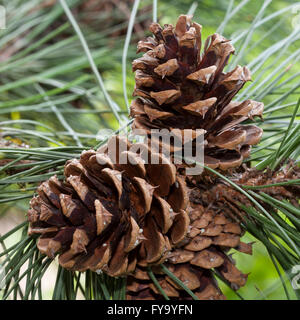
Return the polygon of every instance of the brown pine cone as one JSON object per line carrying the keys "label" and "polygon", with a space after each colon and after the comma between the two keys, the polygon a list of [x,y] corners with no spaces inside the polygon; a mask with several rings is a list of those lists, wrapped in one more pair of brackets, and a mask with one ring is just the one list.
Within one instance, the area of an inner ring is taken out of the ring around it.
{"label": "brown pine cone", "polygon": [[180,15],[175,28],[171,25],[165,25],[163,29],[158,23],[151,23],[150,30],[154,35],[138,43],[138,52],[145,52],[143,56],[133,61],[133,71],[135,71],[136,86],[133,95],[139,97],[132,102],[131,109],[131,115],[134,119],[133,127],[144,130],[150,134],[150,129],[201,129],[205,130],[205,164],[212,168],[226,169],[239,166],[249,155],[251,147],[259,142],[262,135],[262,130],[254,125],[240,125],[244,121],[263,114],[263,103],[249,100],[243,102],[231,101],[247,81],[251,80],[250,71],[245,67],[238,66],[231,71],[224,74],[223,70],[230,56],[235,51],[229,40],[215,33],[206,40],[203,53],[201,53],[201,25],[190,21],[190,16]]}
{"label": "brown pine cone", "polygon": [[[194,184],[189,180],[189,196],[190,204],[186,211],[189,213],[190,223],[188,233],[180,245],[172,249],[165,264],[199,299],[221,299],[225,298],[218,287],[212,271],[217,271],[231,286],[235,290],[244,285],[247,279],[247,275],[239,271],[236,267],[234,261],[228,251],[232,249],[247,254],[252,254],[252,243],[245,243],[240,240],[244,233],[241,223],[245,217],[252,219],[241,208],[239,204],[249,207],[253,206],[249,199],[232,187],[215,177],[210,183],[208,178],[203,177],[203,181]],[[300,178],[300,167],[291,161],[288,165],[279,170],[273,171],[268,169],[264,170],[248,169],[241,173],[236,173],[230,179],[239,185],[259,186],[280,183]],[[150,279],[145,269],[138,266],[135,273],[128,279],[127,299],[162,299],[161,295]],[[263,192],[279,200],[287,200],[295,206],[299,207],[300,188],[296,185],[271,186],[256,191]],[[153,270],[161,286],[167,294],[176,299],[189,299],[189,295],[177,285],[156,266]],[[269,209],[267,203],[261,201],[261,205],[267,210]]]}
{"label": "brown pine cone", "polygon": [[[145,164],[140,154],[129,151],[130,145],[129,140],[118,137],[112,137],[107,144],[98,151],[91,150],[83,152],[79,160],[75,159],[67,162],[64,169],[65,181],[60,183],[55,176],[42,184],[38,189],[38,195],[31,200],[28,215],[30,225],[29,234],[41,234],[37,244],[40,251],[52,258],[59,253],[59,264],[67,269],[83,271],[89,269],[95,271],[103,271],[112,276],[120,276],[133,272],[137,264],[141,266],[156,265],[162,263],[168,254],[185,236],[188,230],[189,222],[188,215],[185,210],[188,200],[185,183],[176,174],[175,166],[166,159],[163,155],[159,155],[161,164]],[[122,154],[110,155],[109,150],[113,150],[113,143],[118,147],[122,145]],[[141,145],[143,152],[150,152],[147,146]],[[128,164],[121,164],[122,156],[127,160]]]}
{"label": "brown pine cone", "polygon": [[[231,286],[235,290],[245,285],[248,276],[236,268],[234,260],[226,253],[232,248],[243,253],[252,254],[252,243],[244,243],[240,239],[244,233],[240,225],[241,219],[237,214],[235,209],[222,194],[224,185],[220,184],[210,190],[202,191],[198,188],[190,189],[190,205],[187,210],[189,215],[190,223],[188,231],[185,238],[168,254],[165,266],[180,280],[201,300],[216,300],[225,299],[214,277],[213,270],[219,273]],[[159,299],[163,297],[150,279],[146,269],[137,266],[135,273],[128,278],[127,295],[127,299]],[[159,283],[167,295],[175,299],[183,300],[191,298],[187,292],[163,272],[158,266],[153,269]]]}

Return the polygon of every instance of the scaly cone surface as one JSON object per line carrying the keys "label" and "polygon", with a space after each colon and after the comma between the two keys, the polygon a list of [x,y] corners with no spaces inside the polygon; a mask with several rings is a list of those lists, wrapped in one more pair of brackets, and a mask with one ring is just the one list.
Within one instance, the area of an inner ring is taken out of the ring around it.
{"label": "scaly cone surface", "polygon": [[[190,203],[187,209],[190,222],[188,231],[185,237],[168,255],[164,265],[196,295],[201,300],[223,300],[225,297],[220,290],[214,276],[213,271],[219,272],[222,277],[228,281],[232,288],[236,290],[240,287],[245,285],[248,276],[237,269],[235,265],[235,261],[226,253],[232,248],[248,254],[252,254],[252,244],[243,243],[240,239],[244,232],[240,226],[241,219],[231,207],[227,205],[227,200],[222,198],[222,193],[218,192],[224,190],[224,186],[220,184],[216,189],[201,190],[190,186],[189,191],[189,195]],[[159,299],[163,298],[158,289],[152,284],[146,268],[138,265],[134,274],[128,278],[127,295],[127,299]],[[159,266],[152,269],[156,277],[162,288],[169,297],[180,300],[191,299],[190,295],[161,270]]]}
{"label": "scaly cone surface", "polygon": [[142,57],[134,60],[132,64],[136,82],[134,93],[138,98],[133,101],[131,107],[131,115],[134,119],[133,127],[145,130],[149,133],[151,129],[203,129],[205,133],[205,164],[212,168],[219,168],[223,170],[241,165],[243,159],[249,157],[251,146],[259,143],[263,130],[254,125],[242,125],[241,123],[256,116],[261,116],[263,111],[263,103],[250,100],[239,102],[232,100],[247,81],[251,80],[250,73],[247,67],[236,66],[232,71],[225,73],[223,71],[234,48],[230,41],[218,34],[212,35],[206,40],[202,54],[201,25],[191,21],[191,16],[181,15],[178,20],[175,27],[169,24],[162,27],[157,23],[152,23],[149,30],[155,35],[139,42],[137,52],[145,52]]}
{"label": "scaly cone surface", "polygon": [[[159,265],[163,263],[201,299],[224,299],[213,277],[212,269],[217,269],[236,288],[245,284],[247,277],[235,267],[232,259],[225,252],[231,248],[245,248],[249,254],[252,246],[240,243],[240,238],[243,232],[239,225],[240,221],[232,210],[222,210],[214,204],[215,199],[202,200],[218,193],[210,190],[198,193],[199,189],[186,185],[184,176],[177,175],[175,166],[161,154],[157,154],[160,164],[150,164],[144,159],[154,155],[146,144],[131,145],[127,139],[115,136],[97,151],[91,150],[83,152],[79,160],[74,159],[67,162],[64,171],[65,180],[61,182],[54,176],[39,186],[38,195],[31,200],[28,218],[30,223],[29,234],[41,234],[37,244],[40,251],[53,259],[58,254],[61,267],[75,271],[89,270],[106,273],[111,276],[121,276],[130,275],[128,283],[128,298],[140,298],[140,294],[148,299],[153,296],[159,299],[159,293],[154,285],[143,281],[148,279],[146,270],[149,266],[160,273],[160,283],[170,298],[187,299],[185,292],[169,278],[162,275]],[[132,289],[139,296],[131,295]]]}
{"label": "scaly cone surface", "polygon": [[[213,271],[217,272],[235,291],[246,283],[248,275],[243,273],[237,269],[232,254],[228,254],[229,249],[252,255],[252,243],[245,243],[240,239],[244,232],[240,224],[247,215],[241,210],[240,203],[247,207],[252,207],[252,203],[242,194],[229,185],[212,176],[205,176],[202,182],[197,181],[194,185],[190,180],[188,184],[190,203],[187,210],[190,220],[190,225],[186,237],[177,247],[173,248],[164,264],[179,279],[200,299],[225,299],[221,292],[214,277]],[[232,181],[239,185],[260,186],[280,183],[300,178],[300,167],[291,163],[279,171],[248,169],[231,177]],[[127,299],[164,299],[159,290],[153,285],[145,268],[137,266],[135,273],[128,277]],[[263,192],[279,200],[286,200],[299,208],[300,186],[283,185],[264,188],[259,192]],[[157,266],[152,269],[164,292],[174,299],[184,300],[191,299],[189,295]],[[270,209],[264,201],[260,203],[266,210]]]}
{"label": "scaly cone surface", "polygon": [[[134,272],[137,264],[142,266],[157,265],[164,261],[174,245],[178,244],[186,235],[190,222],[186,210],[188,199],[185,183],[176,176],[175,166],[166,158],[162,155],[157,154],[160,164],[146,164],[140,154],[130,151],[130,146],[129,140],[115,136],[103,147],[98,151],[91,150],[83,152],[79,160],[74,159],[67,162],[64,171],[65,180],[61,183],[55,176],[40,185],[37,191],[38,195],[31,200],[28,218],[30,223],[29,234],[41,234],[37,244],[40,251],[52,258],[59,254],[59,264],[67,269],[84,271],[89,269],[95,271],[103,271],[112,276],[121,276]],[[147,146],[141,144],[139,151],[153,156]],[[108,150],[117,150],[115,153]],[[118,150],[123,150],[119,155]]]}

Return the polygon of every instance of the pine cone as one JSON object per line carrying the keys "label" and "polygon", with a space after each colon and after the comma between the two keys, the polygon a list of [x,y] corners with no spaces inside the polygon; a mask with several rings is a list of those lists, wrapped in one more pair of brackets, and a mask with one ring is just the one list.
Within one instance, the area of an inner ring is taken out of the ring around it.
{"label": "pine cone", "polygon": [[[61,183],[55,176],[40,185],[38,189],[38,196],[33,198],[30,203],[31,207],[28,213],[28,218],[30,222],[29,234],[41,234],[37,244],[40,251],[52,258],[59,253],[59,264],[67,269],[83,271],[89,269],[95,271],[103,271],[112,276],[121,276],[134,271],[137,264],[144,267],[162,263],[172,248],[184,238],[188,230],[189,222],[188,214],[184,210],[187,205],[187,196],[185,183],[176,174],[175,166],[160,154],[161,164],[145,164],[140,154],[125,150],[130,150],[130,144],[126,138],[114,137],[109,140],[108,144],[97,151],[91,150],[83,152],[79,160],[75,159],[67,162],[64,169],[65,181]],[[113,143],[117,148],[122,144],[123,153],[110,156],[108,151],[113,149]],[[151,153],[146,145],[140,145],[140,150]],[[126,158],[127,164],[121,164],[122,157]]]}
{"label": "pine cone", "polygon": [[133,95],[139,97],[132,102],[131,109],[131,115],[134,119],[133,127],[145,130],[149,133],[151,129],[204,129],[207,144],[205,148],[205,164],[212,168],[226,169],[239,166],[249,155],[251,147],[259,142],[262,135],[262,130],[254,125],[241,125],[242,122],[255,116],[261,116],[263,111],[263,103],[249,100],[243,102],[231,101],[247,81],[251,80],[250,73],[247,67],[238,66],[233,70],[227,73],[222,72],[230,56],[235,51],[229,40],[215,33],[206,40],[203,54],[201,54],[201,25],[190,21],[190,16],[180,15],[175,28],[171,25],[165,25],[163,29],[158,23],[151,23],[150,30],[155,36],[138,43],[138,52],[146,52],[143,56],[133,61],[133,69],[136,73],[136,86]]}
{"label": "pine cone", "polygon": [[[245,243],[240,240],[244,232],[240,226],[241,219],[231,205],[227,205],[227,201],[223,196],[224,185],[219,184],[211,189],[204,191],[198,188],[190,189],[190,205],[187,210],[189,215],[190,223],[187,235],[168,255],[165,265],[176,276],[201,300],[219,300],[225,298],[218,286],[213,274],[213,269],[217,272],[236,290],[245,285],[247,279],[247,275],[242,273],[236,268],[234,260],[226,253],[232,248],[248,254],[252,254],[252,243]],[[127,299],[160,299],[162,297],[156,287],[152,284],[145,268],[137,267],[135,273],[129,277],[127,289]],[[175,299],[183,300],[192,298],[186,292],[169,277],[165,275],[158,266],[153,269],[159,283],[167,295]]]}
{"label": "pine cone", "polygon": [[[247,275],[238,270],[232,257],[228,252],[231,249],[247,254],[252,254],[252,243],[245,243],[240,240],[244,233],[241,223],[245,217],[252,219],[241,208],[239,204],[249,207],[254,206],[247,197],[217,178],[203,177],[202,181],[194,185],[189,180],[189,196],[190,204],[186,211],[189,213],[190,223],[189,230],[185,238],[180,245],[172,249],[165,264],[199,299],[224,299],[212,272],[214,270],[228,282],[235,291],[246,283]],[[275,184],[300,178],[300,168],[291,161],[287,166],[278,171],[249,169],[240,173],[236,173],[230,179],[239,185],[248,185],[255,186]],[[138,266],[134,274],[128,279],[127,299],[161,299],[162,295],[152,283],[145,269]],[[279,200],[287,200],[297,207],[299,207],[300,188],[296,185],[285,185],[264,188],[259,192],[263,192]],[[167,294],[176,299],[190,299],[189,295],[177,285],[156,266],[153,270],[161,286]],[[264,201],[260,203],[266,210],[270,209]]]}

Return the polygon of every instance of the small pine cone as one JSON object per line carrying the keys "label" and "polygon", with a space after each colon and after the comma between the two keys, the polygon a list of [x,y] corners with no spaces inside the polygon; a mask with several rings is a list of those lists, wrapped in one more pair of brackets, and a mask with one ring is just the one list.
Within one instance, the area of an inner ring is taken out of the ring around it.
{"label": "small pine cone", "polygon": [[[234,249],[247,254],[252,254],[252,243],[244,243],[240,239],[244,233],[240,226],[239,219],[235,217],[235,212],[225,206],[223,211],[216,198],[207,206],[200,204],[201,200],[192,191],[190,197],[191,205],[187,210],[189,214],[190,224],[188,232],[186,236],[169,254],[165,266],[191,290],[201,300],[216,300],[225,299],[213,275],[213,270],[217,271],[230,284],[232,288],[236,290],[245,284],[247,280],[247,275],[243,273],[236,268],[235,263],[231,256],[226,253],[231,249]],[[162,297],[159,291],[151,281],[146,269],[138,266],[134,274],[128,278],[127,295],[129,299],[149,299],[153,298],[158,299]],[[192,298],[177,284],[158,267],[152,269],[159,283],[167,295],[175,299],[184,300]],[[207,203],[203,200],[203,204]]]}
{"label": "small pine cone", "polygon": [[132,102],[131,109],[131,115],[134,119],[133,127],[144,130],[149,134],[151,129],[167,129],[190,130],[203,129],[204,136],[206,143],[204,157],[204,161],[207,166],[224,170],[240,166],[244,158],[249,157],[251,146],[259,143],[263,130],[254,125],[241,125],[242,122],[257,116],[262,117],[263,103],[249,100],[243,102],[231,101],[247,81],[251,80],[250,71],[245,67],[238,66],[233,70],[227,73],[222,72],[230,56],[235,51],[229,40],[218,34],[211,35],[205,42],[203,55],[201,52],[201,25],[190,21],[190,16],[180,15],[175,28],[171,25],[165,25],[163,29],[158,23],[151,23],[150,30],[154,35],[138,43],[138,52],[145,52],[143,56],[133,61],[133,70],[135,74],[136,85],[133,95],[139,97]]}
{"label": "small pine cone", "polygon": [[[190,204],[186,211],[189,213],[190,225],[187,235],[181,243],[169,253],[165,266],[171,271],[200,299],[225,299],[212,275],[212,269],[218,272],[231,286],[235,291],[246,283],[248,275],[238,270],[233,259],[227,252],[231,249],[247,254],[252,254],[252,243],[245,243],[240,240],[244,233],[241,227],[241,222],[246,215],[238,204],[242,204],[250,208],[252,204],[248,198],[229,185],[215,179],[210,182],[205,176],[205,181],[196,185],[189,184],[190,189],[189,196]],[[291,162],[287,166],[275,171],[269,169],[261,171],[254,169],[248,169],[244,172],[235,174],[232,179],[236,184],[241,185],[259,186],[279,183],[300,179],[300,167]],[[137,268],[135,273],[129,277],[127,289],[127,299],[159,299],[163,297],[151,282],[145,268]],[[299,207],[300,188],[296,185],[284,185],[264,188],[261,191],[279,200],[286,200]],[[175,283],[157,267],[152,270],[156,275],[157,279],[164,291],[175,299],[181,300],[189,298],[186,292]],[[262,201],[261,205],[268,209],[268,205]]]}
{"label": "small pine cone", "polygon": [[[190,223],[188,231],[185,238],[168,254],[168,260],[163,264],[180,280],[201,300],[219,300],[225,298],[218,286],[213,274],[213,270],[217,271],[231,286],[235,290],[245,285],[248,276],[237,269],[231,255],[226,254],[231,248],[247,254],[252,254],[252,243],[245,243],[241,241],[244,231],[240,225],[242,217],[227,198],[223,196],[221,183],[209,189],[205,191],[195,188],[189,190],[189,196],[190,204],[186,211],[188,212]],[[157,299],[162,298],[157,288],[152,284],[146,269],[138,266],[134,274],[128,278],[127,295],[129,299]],[[183,300],[192,298],[183,289],[165,274],[162,271],[158,266],[152,269],[160,285],[169,296],[179,300]]]}
{"label": "small pine cone", "polygon": [[[189,217],[185,210],[188,199],[186,186],[182,180],[176,176],[175,166],[163,156],[159,155],[160,164],[146,164],[140,154],[130,151],[131,146],[127,139],[113,136],[106,145],[97,151],[91,150],[83,152],[79,160],[74,159],[66,163],[64,171],[65,180],[61,183],[55,176],[40,185],[37,196],[32,199],[30,203],[31,207],[28,213],[28,218],[30,223],[29,234],[41,234],[37,244],[40,251],[52,258],[59,253],[59,262],[62,267],[71,270],[83,271],[89,269],[95,271],[103,271],[112,276],[121,276],[133,272],[137,265],[145,267],[162,263],[174,246],[178,244],[187,234],[189,223]],[[140,144],[140,151],[151,153],[147,146]],[[111,155],[109,150],[117,150],[116,155]],[[119,149],[123,151],[118,155]]]}

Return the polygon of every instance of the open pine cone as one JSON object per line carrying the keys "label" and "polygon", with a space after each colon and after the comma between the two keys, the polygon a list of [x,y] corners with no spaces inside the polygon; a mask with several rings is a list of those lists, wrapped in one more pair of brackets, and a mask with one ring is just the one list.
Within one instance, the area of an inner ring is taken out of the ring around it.
{"label": "open pine cone", "polygon": [[[98,151],[91,150],[83,152],[79,160],[75,159],[67,162],[64,169],[65,181],[60,183],[55,176],[42,184],[38,189],[38,196],[33,198],[30,203],[31,207],[28,214],[30,225],[29,234],[37,233],[42,235],[39,239],[37,245],[40,251],[52,258],[59,253],[59,264],[67,269],[83,271],[89,269],[95,271],[103,271],[112,276],[121,276],[135,271],[136,263],[144,267],[162,263],[174,246],[178,244],[186,235],[190,220],[185,210],[188,200],[185,183],[176,174],[175,166],[160,154],[161,164],[145,164],[140,155],[129,151],[130,145],[127,139],[123,139],[117,136],[110,139],[108,143]],[[110,158],[108,151],[114,143],[118,147],[123,144],[122,153]],[[141,145],[141,149],[145,152],[151,152],[146,145]],[[122,155],[126,158],[128,164],[121,164]]]}
{"label": "open pine cone", "polygon": [[139,97],[132,102],[131,109],[131,115],[134,119],[134,128],[142,129],[149,133],[151,129],[204,129],[206,142],[204,162],[207,166],[224,170],[241,165],[243,159],[249,157],[251,146],[259,142],[263,131],[255,125],[241,125],[242,122],[255,116],[261,116],[263,111],[263,103],[249,100],[243,102],[231,101],[247,81],[251,80],[250,73],[247,67],[238,66],[233,70],[227,73],[222,72],[230,56],[235,51],[229,40],[216,33],[206,39],[203,53],[201,53],[201,25],[191,21],[189,16],[181,15],[178,20],[175,28],[171,25],[165,25],[163,29],[158,23],[152,23],[149,30],[155,35],[138,43],[138,52],[146,52],[143,56],[133,61],[133,69],[136,73],[136,86],[133,95]]}

